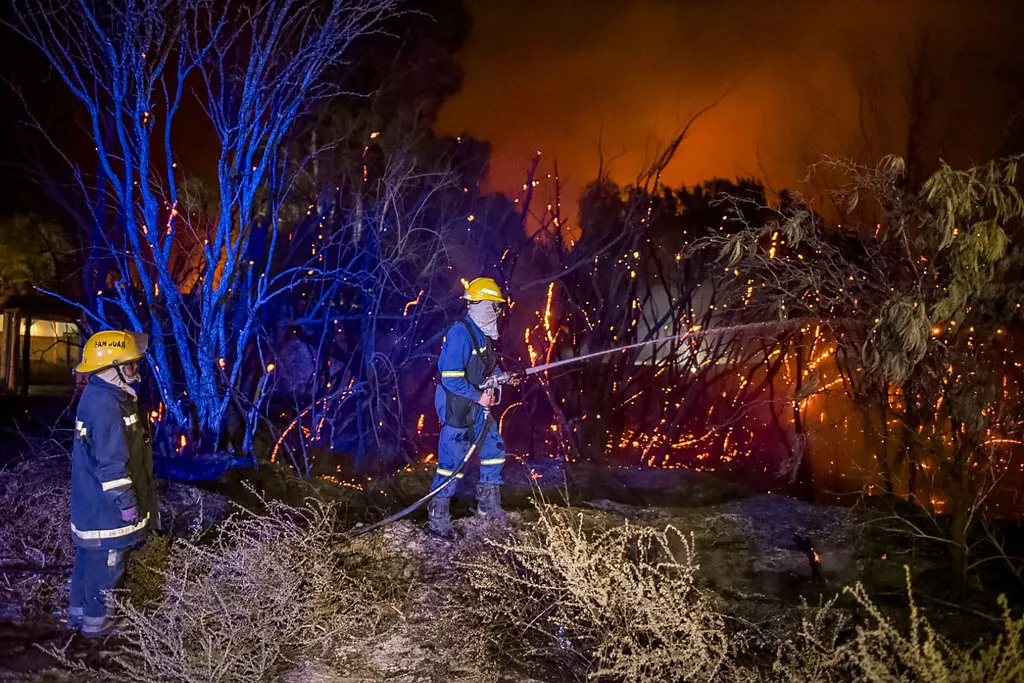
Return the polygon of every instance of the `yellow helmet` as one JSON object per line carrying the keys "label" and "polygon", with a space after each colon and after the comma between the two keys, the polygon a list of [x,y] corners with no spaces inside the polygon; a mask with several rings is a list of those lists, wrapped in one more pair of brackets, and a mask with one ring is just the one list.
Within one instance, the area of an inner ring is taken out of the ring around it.
{"label": "yellow helmet", "polygon": [[116,330],[99,332],[90,337],[83,349],[82,360],[73,371],[78,374],[91,374],[109,368],[140,360],[145,354],[148,347],[148,336],[144,334]]}
{"label": "yellow helmet", "polygon": [[504,303],[506,300],[499,285],[494,279],[485,277],[473,279],[466,287],[464,298],[465,300],[474,302],[481,301],[492,301]]}

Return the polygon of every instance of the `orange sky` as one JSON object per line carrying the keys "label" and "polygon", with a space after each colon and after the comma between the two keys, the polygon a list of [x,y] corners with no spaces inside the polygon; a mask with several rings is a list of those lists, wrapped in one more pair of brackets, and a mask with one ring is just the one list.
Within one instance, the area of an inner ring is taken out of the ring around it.
{"label": "orange sky", "polygon": [[[440,133],[467,133],[490,141],[494,149],[489,187],[510,192],[520,186],[534,150],[541,149],[548,163],[557,158],[566,193],[562,207],[572,210],[580,187],[597,173],[599,139],[615,180],[628,184],[661,143],[695,112],[721,98],[721,102],[698,122],[664,179],[672,185],[691,184],[713,176],[766,176],[770,188],[796,187],[809,159],[825,154],[873,156],[904,150],[906,73],[904,53],[912,53],[920,34],[930,37],[929,70],[941,85],[930,128],[931,148],[955,164],[993,155],[1005,121],[1020,97],[998,78],[1021,67],[1020,37],[1024,37],[1024,2],[993,0],[958,2],[950,0],[791,1],[771,0],[546,0],[542,2],[467,0],[474,22],[473,34],[460,56],[465,72],[463,91],[444,106],[437,126]],[[873,88],[877,111],[860,134],[857,82]],[[865,155],[864,136],[872,140],[873,149]]]}

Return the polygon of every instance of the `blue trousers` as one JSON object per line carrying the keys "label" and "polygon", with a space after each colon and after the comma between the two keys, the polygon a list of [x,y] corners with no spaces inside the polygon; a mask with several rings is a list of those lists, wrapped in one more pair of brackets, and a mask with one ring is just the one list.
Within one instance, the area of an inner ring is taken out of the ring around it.
{"label": "blue trousers", "polygon": [[[436,488],[451,475],[462,461],[472,444],[471,436],[475,438],[481,433],[485,420],[482,410],[473,429],[459,429],[442,424],[438,448],[438,464],[431,490]],[[502,484],[502,471],[506,457],[505,444],[495,423],[491,428],[480,450],[476,455],[480,458],[480,483],[491,484]],[[455,493],[458,483],[454,483],[446,488],[437,495],[441,498],[451,498]],[[464,472],[457,475],[458,480],[463,477]]]}
{"label": "blue trousers", "polygon": [[123,578],[130,548],[114,549],[87,549],[77,546],[70,588],[69,617],[103,617],[107,615],[106,593],[117,588]]}

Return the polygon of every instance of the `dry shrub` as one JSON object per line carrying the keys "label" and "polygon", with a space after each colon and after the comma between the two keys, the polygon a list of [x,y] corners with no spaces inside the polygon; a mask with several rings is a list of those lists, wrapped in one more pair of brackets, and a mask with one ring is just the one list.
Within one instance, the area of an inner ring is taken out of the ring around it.
{"label": "dry shrub", "polygon": [[0,472],[0,558],[0,565],[22,569],[41,568],[42,572],[13,571],[0,575],[0,601],[17,605],[22,617],[37,617],[51,613],[60,608],[66,598],[68,568],[74,561],[74,546],[70,530],[70,461],[66,451],[57,447],[52,440],[31,444],[32,457],[18,461]]}
{"label": "dry shrub", "polygon": [[1002,609],[1002,629],[990,643],[981,643],[971,648],[962,648],[936,632],[921,612],[913,598],[908,568],[909,624],[904,630],[893,623],[871,599],[863,585],[859,583],[844,589],[863,610],[865,623],[856,627],[852,637],[844,638],[843,634],[851,624],[851,618],[837,611],[834,599],[805,618],[797,636],[781,646],[774,670],[778,680],[787,682],[812,681],[827,683],[855,680],[882,683],[905,681],[928,683],[1012,683],[1024,680],[1024,616],[1014,619],[1005,596],[1000,596],[999,603]]}
{"label": "dry shrub", "polygon": [[727,631],[726,622],[711,595],[695,587],[697,568],[692,539],[669,525],[662,530],[626,524],[605,529],[586,530],[583,515],[570,509],[548,505],[538,498],[535,502],[540,520],[503,542],[489,541],[490,551],[467,565],[470,581],[477,594],[476,616],[498,653],[521,662],[542,661],[554,669],[580,677],[630,681],[705,681],[745,677],[732,661],[744,639]]}
{"label": "dry shrub", "polygon": [[117,598],[124,620],[114,658],[120,668],[116,678],[128,681],[210,683],[276,681],[297,663],[329,656],[332,646],[378,633],[399,614],[411,568],[406,561],[389,554],[379,538],[367,538],[349,542],[336,533],[336,506],[310,501],[304,509],[273,502],[267,503],[266,514],[237,513],[225,521],[213,543],[180,540],[171,545],[159,601],[153,606],[135,606],[129,593]]}
{"label": "dry shrub", "polygon": [[170,536],[162,534],[150,534],[143,543],[130,554],[126,573],[125,592],[134,609],[141,611],[151,611],[159,605],[163,595],[163,589],[168,568],[172,540]]}

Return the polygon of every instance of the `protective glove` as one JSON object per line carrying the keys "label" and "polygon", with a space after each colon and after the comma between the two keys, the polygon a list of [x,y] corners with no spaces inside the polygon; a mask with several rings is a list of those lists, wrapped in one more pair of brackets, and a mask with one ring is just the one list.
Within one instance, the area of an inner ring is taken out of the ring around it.
{"label": "protective glove", "polygon": [[132,524],[136,523],[138,519],[137,513],[137,509],[133,504],[133,506],[120,510],[120,517],[122,522]]}

